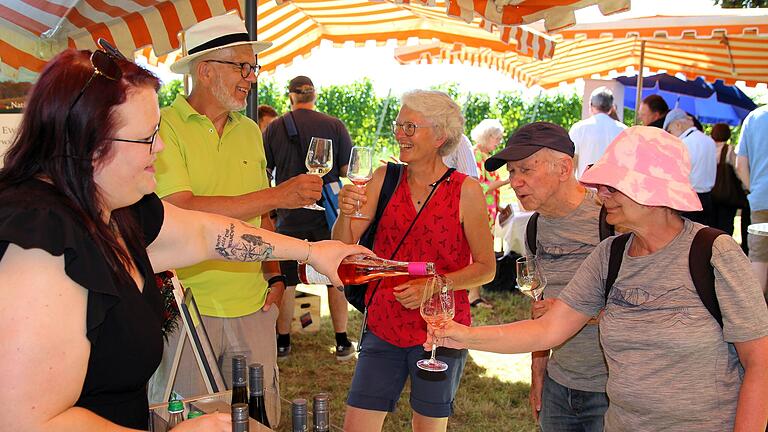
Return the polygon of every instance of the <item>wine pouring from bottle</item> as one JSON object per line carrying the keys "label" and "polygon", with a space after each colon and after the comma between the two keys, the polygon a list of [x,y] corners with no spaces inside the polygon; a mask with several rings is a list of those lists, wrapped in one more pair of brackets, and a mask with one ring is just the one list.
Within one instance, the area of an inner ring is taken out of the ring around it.
{"label": "wine pouring from bottle", "polygon": [[[428,276],[436,274],[434,262],[403,262],[388,260],[367,254],[356,254],[347,257],[343,260],[338,268],[338,274],[344,285],[357,285],[389,277],[408,275],[413,276]],[[304,262],[298,265],[298,275],[303,284],[316,284],[331,285],[330,279]]]}

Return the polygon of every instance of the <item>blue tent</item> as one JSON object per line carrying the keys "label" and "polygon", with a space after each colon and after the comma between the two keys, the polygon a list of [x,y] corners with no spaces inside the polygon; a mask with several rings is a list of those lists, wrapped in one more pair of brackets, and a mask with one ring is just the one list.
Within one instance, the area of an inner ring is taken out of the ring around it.
{"label": "blue tent", "polygon": [[[758,106],[745,94],[735,86],[728,86],[719,80],[712,85],[699,78],[689,82],[666,74],[660,74],[643,78],[643,86],[642,99],[654,93],[660,95],[672,109],[676,106],[695,116],[703,123],[715,123],[722,122],[734,126],[739,125],[750,111]],[[623,84],[625,89],[624,98],[625,107],[635,110],[636,88],[636,77],[620,77],[615,79]]]}

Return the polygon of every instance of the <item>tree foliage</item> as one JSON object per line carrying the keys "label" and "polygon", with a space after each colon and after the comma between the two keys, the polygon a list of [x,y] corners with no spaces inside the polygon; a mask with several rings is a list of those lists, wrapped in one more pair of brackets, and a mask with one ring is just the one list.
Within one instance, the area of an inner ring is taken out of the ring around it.
{"label": "tree foliage", "polygon": [[714,0],[714,5],[719,5],[723,8],[763,8],[768,7],[768,0]]}
{"label": "tree foliage", "polygon": [[158,93],[159,104],[161,108],[171,105],[175,99],[178,94],[184,94],[184,88],[183,84],[181,80],[174,80],[162,86]]}
{"label": "tree foliage", "polygon": [[[568,95],[542,93],[531,101],[526,101],[520,92],[500,92],[494,96],[478,93],[461,94],[458,83],[445,83],[432,88],[448,93],[461,107],[465,118],[465,134],[469,136],[472,129],[485,118],[498,118],[505,129],[505,139],[522,126],[534,121],[549,121],[568,128],[581,118],[581,97],[575,93]],[[347,127],[354,144],[373,147],[377,153],[397,155],[397,145],[391,133],[391,124],[395,119],[400,107],[398,97],[380,97],[375,94],[372,82],[367,78],[351,84],[326,86],[318,89],[317,109],[342,120]],[[289,110],[288,98],[285,89],[271,80],[258,82],[258,103],[272,105],[281,115]],[[160,92],[160,105],[165,106],[171,103],[182,89],[181,82],[177,80],[165,85]]]}

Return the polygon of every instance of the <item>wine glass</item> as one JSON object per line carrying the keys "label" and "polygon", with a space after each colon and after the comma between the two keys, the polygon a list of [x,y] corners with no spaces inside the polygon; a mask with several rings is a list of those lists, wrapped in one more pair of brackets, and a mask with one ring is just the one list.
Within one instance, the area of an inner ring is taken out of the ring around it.
{"label": "wine glass", "polygon": [[[420,309],[421,315],[430,328],[442,328],[454,318],[455,310],[454,289],[453,291],[452,281],[443,276],[438,275],[427,279],[424,289]],[[417,365],[420,369],[433,372],[441,372],[448,369],[448,365],[444,362],[436,359],[436,343],[433,342],[430,359],[422,359],[417,362]]]}
{"label": "wine glass", "polygon": [[[347,170],[347,176],[356,186],[364,188],[367,182],[371,180],[373,173],[373,151],[370,147],[354,146],[351,151],[349,164]],[[369,217],[360,212],[360,202],[358,199],[355,213],[349,217],[361,219],[369,219]]]}
{"label": "wine glass", "polygon": [[546,279],[543,273],[536,257],[532,255],[521,257],[516,260],[516,270],[517,274],[516,278],[518,287],[522,293],[530,297],[535,301],[539,301],[542,297],[543,291],[546,285]]}
{"label": "wine glass", "polygon": [[[308,170],[308,174],[312,175],[316,175],[321,177],[330,172],[333,166],[333,148],[331,139],[312,137],[309,144],[307,155],[305,160],[305,164]],[[314,203],[313,204],[302,207],[306,209],[324,211],[325,208]]]}

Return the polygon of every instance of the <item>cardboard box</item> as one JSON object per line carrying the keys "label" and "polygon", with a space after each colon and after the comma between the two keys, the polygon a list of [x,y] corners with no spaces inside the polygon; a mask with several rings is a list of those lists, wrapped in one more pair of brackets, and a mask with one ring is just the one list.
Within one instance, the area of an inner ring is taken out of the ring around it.
{"label": "cardboard box", "polygon": [[315,333],[319,331],[320,327],[320,296],[304,292],[297,290],[294,305],[294,311],[291,329],[291,333]]}

